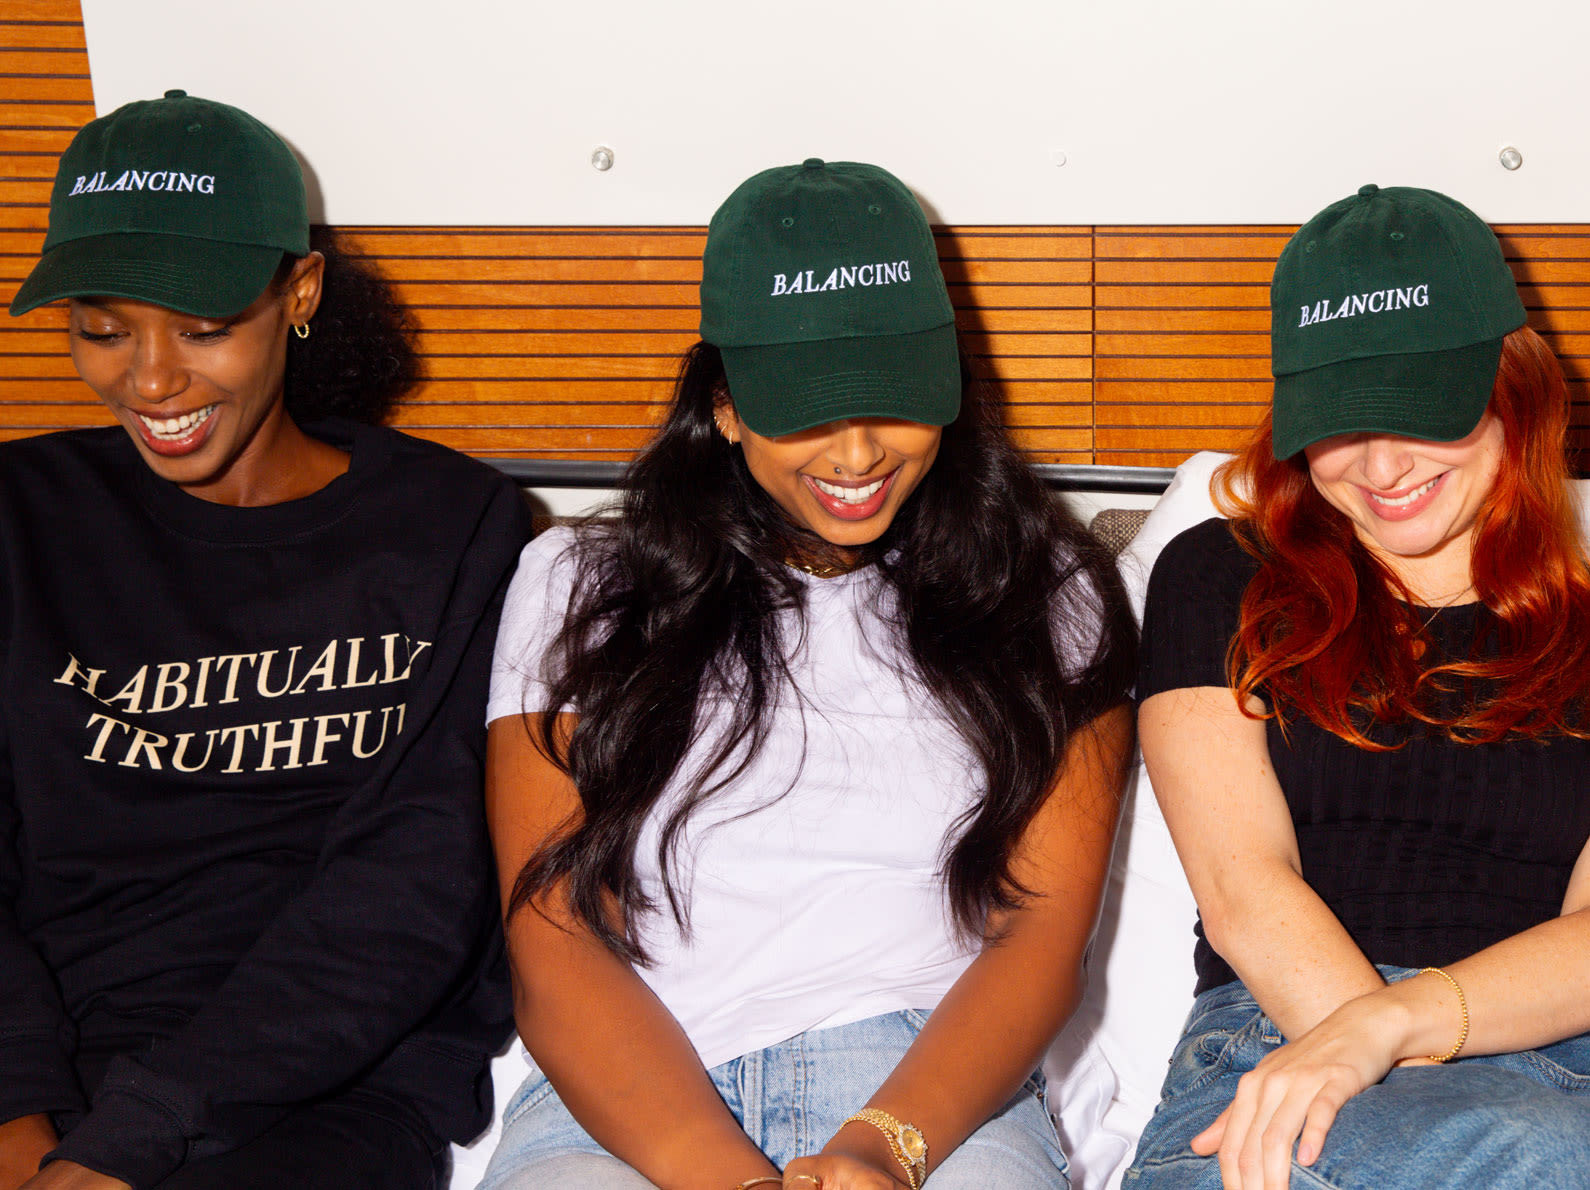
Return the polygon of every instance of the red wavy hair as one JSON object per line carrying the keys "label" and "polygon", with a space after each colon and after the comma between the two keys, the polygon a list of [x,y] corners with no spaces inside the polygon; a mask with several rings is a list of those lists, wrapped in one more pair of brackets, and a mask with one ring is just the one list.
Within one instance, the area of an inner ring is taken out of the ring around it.
{"label": "red wavy hair", "polygon": [[[1366,734],[1377,724],[1419,720],[1463,743],[1485,743],[1511,736],[1590,735],[1582,724],[1590,678],[1590,579],[1565,452],[1569,405],[1560,364],[1541,338],[1525,326],[1506,337],[1488,410],[1504,428],[1503,457],[1493,489],[1476,521],[1471,567],[1474,589],[1493,617],[1468,659],[1425,668],[1426,628],[1406,586],[1359,542],[1349,521],[1314,490],[1303,454],[1278,462],[1271,451],[1271,419],[1267,414],[1242,452],[1216,475],[1215,497],[1243,548],[1261,563],[1242,600],[1239,628],[1228,653],[1228,680],[1242,706],[1252,694],[1267,699],[1282,724],[1294,712],[1360,748],[1390,750]],[[1442,695],[1474,689],[1477,682],[1484,695],[1454,700]],[[1456,714],[1438,709],[1457,701]]]}

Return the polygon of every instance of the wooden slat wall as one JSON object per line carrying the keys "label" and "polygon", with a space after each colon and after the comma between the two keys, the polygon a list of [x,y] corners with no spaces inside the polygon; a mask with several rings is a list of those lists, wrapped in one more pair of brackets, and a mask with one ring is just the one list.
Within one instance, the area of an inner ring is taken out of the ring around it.
{"label": "wooden slat wall", "polygon": [[[1173,465],[1198,449],[1232,449],[1259,417],[1270,396],[1268,357],[1268,282],[1277,257],[1294,227],[1100,227],[1095,229],[1095,459],[1098,463],[1154,466]],[[1590,225],[1504,225],[1496,228],[1520,287],[1531,325],[1547,339],[1562,360],[1573,402],[1576,447],[1590,442]]]}
{"label": "wooden slat wall", "polygon": [[[983,373],[1002,384],[1013,434],[1035,461],[1168,466],[1196,449],[1234,447],[1268,400],[1267,282],[1289,227],[978,227],[939,229],[939,250],[965,340]],[[400,427],[471,452],[494,457],[623,460],[643,442],[668,396],[678,353],[694,339],[703,228],[344,228],[355,250],[378,261],[419,316],[428,379],[396,418]],[[44,234],[53,164],[75,129],[92,117],[92,92],[77,0],[7,0],[0,16],[0,299],[8,299],[35,258]],[[1570,376],[1578,435],[1590,442],[1590,225],[1499,227],[1535,326],[1550,337]],[[0,321],[0,439],[107,420],[67,359],[59,309]]]}
{"label": "wooden slat wall", "polygon": [[[38,252],[47,224],[47,206],[56,160],[78,127],[93,118],[92,88],[77,0],[6,0],[0,22],[0,298],[7,302]],[[0,437],[13,437],[60,426],[102,422],[91,393],[77,380],[65,355],[64,314],[58,309],[44,309],[18,319],[0,316]]]}
{"label": "wooden slat wall", "polygon": [[[646,438],[670,392],[679,354],[694,341],[704,230],[675,228],[409,229],[344,228],[357,249],[380,263],[423,324],[429,379],[418,399],[399,413],[397,425],[459,447],[500,456],[624,459]],[[968,346],[988,373],[1003,382],[1017,436],[1044,462],[1091,462],[1091,236],[1088,229],[979,228],[939,233],[940,255]]]}

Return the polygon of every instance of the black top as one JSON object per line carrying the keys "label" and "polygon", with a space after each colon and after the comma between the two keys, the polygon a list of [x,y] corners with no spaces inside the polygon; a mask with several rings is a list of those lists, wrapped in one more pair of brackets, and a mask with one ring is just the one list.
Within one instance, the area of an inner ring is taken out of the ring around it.
{"label": "black top", "polygon": [[[1559,914],[1572,870],[1590,835],[1590,743],[1566,737],[1537,743],[1516,738],[1489,745],[1461,745],[1416,724],[1377,728],[1376,740],[1405,741],[1397,752],[1359,750],[1294,713],[1285,739],[1273,720],[1266,725],[1270,758],[1292,813],[1304,876],[1372,962],[1413,967],[1442,966]],[[1238,626],[1239,601],[1258,564],[1239,547],[1223,520],[1213,519],[1180,534],[1163,549],[1150,580],[1140,658],[1139,699],[1175,688],[1226,687],[1226,652]],[[1487,611],[1472,603],[1432,613],[1429,629],[1436,658],[1468,657]],[[1205,940],[1200,922],[1195,953],[1199,992],[1237,978]]]}
{"label": "black top", "polygon": [[0,445],[0,1120],[50,1111],[65,1134],[55,1154],[147,1188],[190,1159],[230,1150],[263,1130],[295,1104],[355,1088],[442,1138],[468,1139],[489,1120],[488,1056],[510,1033],[510,1008],[481,802],[485,702],[494,632],[507,579],[529,527],[516,487],[486,466],[389,430],[331,421],[308,429],[352,454],[349,471],[310,497],[269,507],[233,508],[198,500],[152,474],[122,428],[62,433]]}

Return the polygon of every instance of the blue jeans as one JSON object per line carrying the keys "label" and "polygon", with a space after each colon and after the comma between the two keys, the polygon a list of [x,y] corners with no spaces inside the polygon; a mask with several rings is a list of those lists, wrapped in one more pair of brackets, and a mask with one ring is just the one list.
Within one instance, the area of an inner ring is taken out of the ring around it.
{"label": "blue jeans", "polygon": [[[1328,1134],[1321,1154],[1312,1166],[1291,1165],[1293,1190],[1447,1190],[1590,1190],[1590,1033],[1532,1051],[1460,1059],[1450,1064],[1393,1069],[1382,1082],[1347,1101]],[[1188,1145],[1232,1101],[1238,1079],[1285,1040],[1239,981],[1209,990],[1197,998],[1171,1062],[1159,1105],[1142,1136],[1122,1190],[1219,1190],[1221,1182],[1217,1158],[1195,1156]],[[1382,965],[1381,973],[1391,981],[1413,974],[1409,969]]]}
{"label": "blue jeans", "polygon": [[[803,1034],[712,1068],[709,1073],[719,1094],[755,1144],[780,1169],[797,1156],[816,1154],[852,1113],[861,1108],[892,1071],[927,1019],[924,1012],[904,1011]],[[505,1105],[503,1135],[479,1190],[650,1190],[653,1184],[602,1148],[570,1115],[544,1076],[535,1071]],[[1043,1099],[1042,1075],[1035,1074],[1014,1098],[934,1169],[926,1184],[934,1190],[1069,1190],[1066,1161]]]}

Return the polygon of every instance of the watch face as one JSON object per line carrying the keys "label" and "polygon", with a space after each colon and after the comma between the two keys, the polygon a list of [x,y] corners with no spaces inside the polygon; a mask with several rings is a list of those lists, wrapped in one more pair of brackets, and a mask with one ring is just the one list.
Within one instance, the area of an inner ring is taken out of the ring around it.
{"label": "watch face", "polygon": [[926,1143],[921,1133],[910,1127],[901,1127],[899,1141],[904,1152],[913,1163],[924,1160],[926,1151]]}

